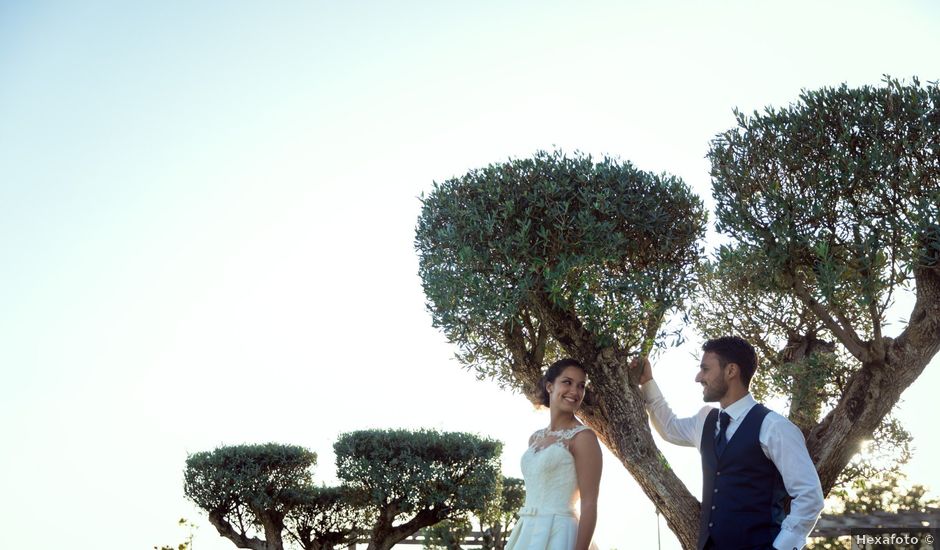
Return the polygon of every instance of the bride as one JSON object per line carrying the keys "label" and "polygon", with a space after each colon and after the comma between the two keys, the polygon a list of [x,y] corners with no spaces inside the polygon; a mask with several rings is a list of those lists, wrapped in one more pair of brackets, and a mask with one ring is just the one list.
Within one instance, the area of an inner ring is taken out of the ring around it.
{"label": "bride", "polygon": [[[526,492],[525,504],[519,512],[519,519],[512,531],[505,550],[586,550],[597,548],[591,543],[597,517],[597,502],[602,465],[600,446],[593,431],[582,424],[575,416],[584,398],[587,379],[582,365],[574,359],[563,359],[551,365],[540,382],[542,404],[550,409],[550,425],[532,434],[521,462]],[[574,509],[580,498],[580,510]]]}

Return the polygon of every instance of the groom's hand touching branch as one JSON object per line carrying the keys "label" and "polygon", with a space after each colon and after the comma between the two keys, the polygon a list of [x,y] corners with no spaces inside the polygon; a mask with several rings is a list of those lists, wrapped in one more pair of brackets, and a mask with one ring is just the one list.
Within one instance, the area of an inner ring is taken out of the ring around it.
{"label": "groom's hand touching branch", "polygon": [[637,385],[642,385],[651,380],[652,380],[652,373],[651,364],[648,358],[644,356],[635,358],[630,362],[630,369],[632,372],[631,379],[636,379]]}

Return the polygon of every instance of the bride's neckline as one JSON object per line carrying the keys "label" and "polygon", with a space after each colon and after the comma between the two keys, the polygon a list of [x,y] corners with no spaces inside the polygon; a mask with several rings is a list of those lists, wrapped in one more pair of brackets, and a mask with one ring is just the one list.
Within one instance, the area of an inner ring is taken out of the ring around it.
{"label": "bride's neckline", "polygon": [[545,435],[560,435],[585,426],[582,424],[577,424],[568,428],[564,428],[557,430],[551,430],[550,426],[543,429]]}

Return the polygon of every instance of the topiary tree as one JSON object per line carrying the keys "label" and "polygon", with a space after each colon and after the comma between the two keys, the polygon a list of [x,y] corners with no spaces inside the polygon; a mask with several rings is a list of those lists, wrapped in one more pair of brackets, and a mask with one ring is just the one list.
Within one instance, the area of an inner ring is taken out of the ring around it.
{"label": "topiary tree", "polygon": [[316,454],[300,446],[268,444],[221,447],[209,452],[200,452],[189,456],[186,462],[184,491],[187,497],[208,513],[210,521],[220,534],[239,547],[257,550],[284,550],[283,534],[286,517],[300,501],[301,493],[311,482],[311,469],[316,461]]}
{"label": "topiary tree", "polygon": [[665,343],[667,336],[678,334],[664,320],[692,294],[706,218],[702,203],[679,178],[640,171],[629,163],[607,158],[595,163],[589,155],[539,152],[532,159],[508,160],[438,184],[424,197],[416,232],[419,271],[433,321],[459,347],[458,357],[467,367],[522,392],[535,403],[537,383],[544,365],[566,354],[583,362],[589,375],[593,405],[584,407],[582,418],[630,472],[661,511],[686,548],[696,542],[698,502],[665,464],[652,439],[642,397],[628,380],[630,359]]}
{"label": "topiary tree", "polygon": [[[709,154],[719,230],[731,238],[702,276],[704,295],[693,314],[705,334],[737,333],[750,339],[760,350],[765,373],[756,381],[759,392],[784,394],[790,399],[790,417],[807,435],[807,444],[826,493],[839,481],[865,472],[848,465],[863,441],[877,433],[899,462],[907,459],[909,436],[889,414],[903,391],[913,383],[940,348],[940,87],[886,79],[883,86],[825,88],[800,94],[799,101],[784,109],[770,109],[748,116],[736,112],[737,126],[714,139]],[[895,336],[888,336],[886,313],[898,292],[908,290],[915,299],[908,319]]]}
{"label": "topiary tree", "polygon": [[195,453],[186,460],[184,493],[198,506],[208,513],[210,521],[220,534],[240,548],[259,550],[282,550],[285,546],[285,533],[304,550],[318,550],[346,544],[358,538],[361,530],[369,521],[368,513],[363,506],[361,496],[346,488],[316,487],[312,485],[312,468],[316,461],[316,454],[302,447],[270,443],[266,444],[221,447],[209,452]]}
{"label": "topiary tree", "polygon": [[465,433],[444,433],[433,431],[369,430],[342,434],[334,445],[338,477],[351,488],[359,491],[372,509],[374,521],[369,534],[369,550],[386,550],[423,528],[448,519],[461,518],[482,507],[488,496],[496,491],[499,478],[501,443]]}

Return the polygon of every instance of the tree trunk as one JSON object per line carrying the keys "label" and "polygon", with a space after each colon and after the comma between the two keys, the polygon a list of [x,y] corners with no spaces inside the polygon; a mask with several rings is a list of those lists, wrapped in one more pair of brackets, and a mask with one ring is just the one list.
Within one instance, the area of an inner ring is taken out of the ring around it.
{"label": "tree trunk", "polygon": [[670,529],[674,532],[685,550],[695,549],[697,543],[699,528],[700,504],[670,467],[653,440],[643,398],[636,385],[628,381],[629,360],[608,349],[603,351],[594,363],[591,379],[597,403],[584,411],[583,418],[609,450],[616,456],[665,518]]}
{"label": "tree trunk", "polygon": [[389,550],[397,544],[425,527],[429,527],[447,518],[451,511],[447,509],[422,509],[410,521],[395,527],[392,522],[397,514],[393,511],[387,510],[381,515],[379,521],[373,530],[368,546],[368,550]]}
{"label": "tree trunk", "polygon": [[[576,358],[586,366],[591,382],[591,392],[596,402],[583,407],[580,416],[595,432],[600,440],[620,461],[665,518],[669,527],[676,535],[685,550],[694,549],[697,544],[700,510],[700,504],[669,466],[653,440],[643,398],[635,382],[630,380],[630,356],[614,348],[598,348],[593,336],[572,313],[555,308],[544,296],[539,305],[542,320],[547,323],[552,335],[571,357]],[[525,368],[518,364],[513,371],[529,380],[523,380],[524,385],[538,386],[531,381],[540,377],[540,369],[530,364]]]}
{"label": "tree trunk", "polygon": [[786,347],[779,353],[780,368],[788,368],[792,373],[789,418],[802,432],[805,438],[816,427],[823,401],[821,393],[826,380],[815,362],[814,354],[834,354],[834,344],[818,339],[812,331],[804,336],[790,338]]}
{"label": "tree trunk", "polygon": [[283,518],[283,514],[269,510],[259,513],[265,534],[267,546],[266,550],[284,550],[283,535],[284,525]]}
{"label": "tree trunk", "polygon": [[819,473],[824,493],[828,493],[840,473],[859,449],[861,442],[869,437],[898,401],[902,392],[918,377],[940,348],[940,267],[916,268],[917,298],[908,325],[897,339],[883,338],[880,346],[869,346],[870,349],[880,348],[885,351],[876,360],[864,363],[859,371],[852,376],[839,403],[811,432],[807,440],[807,446]]}

